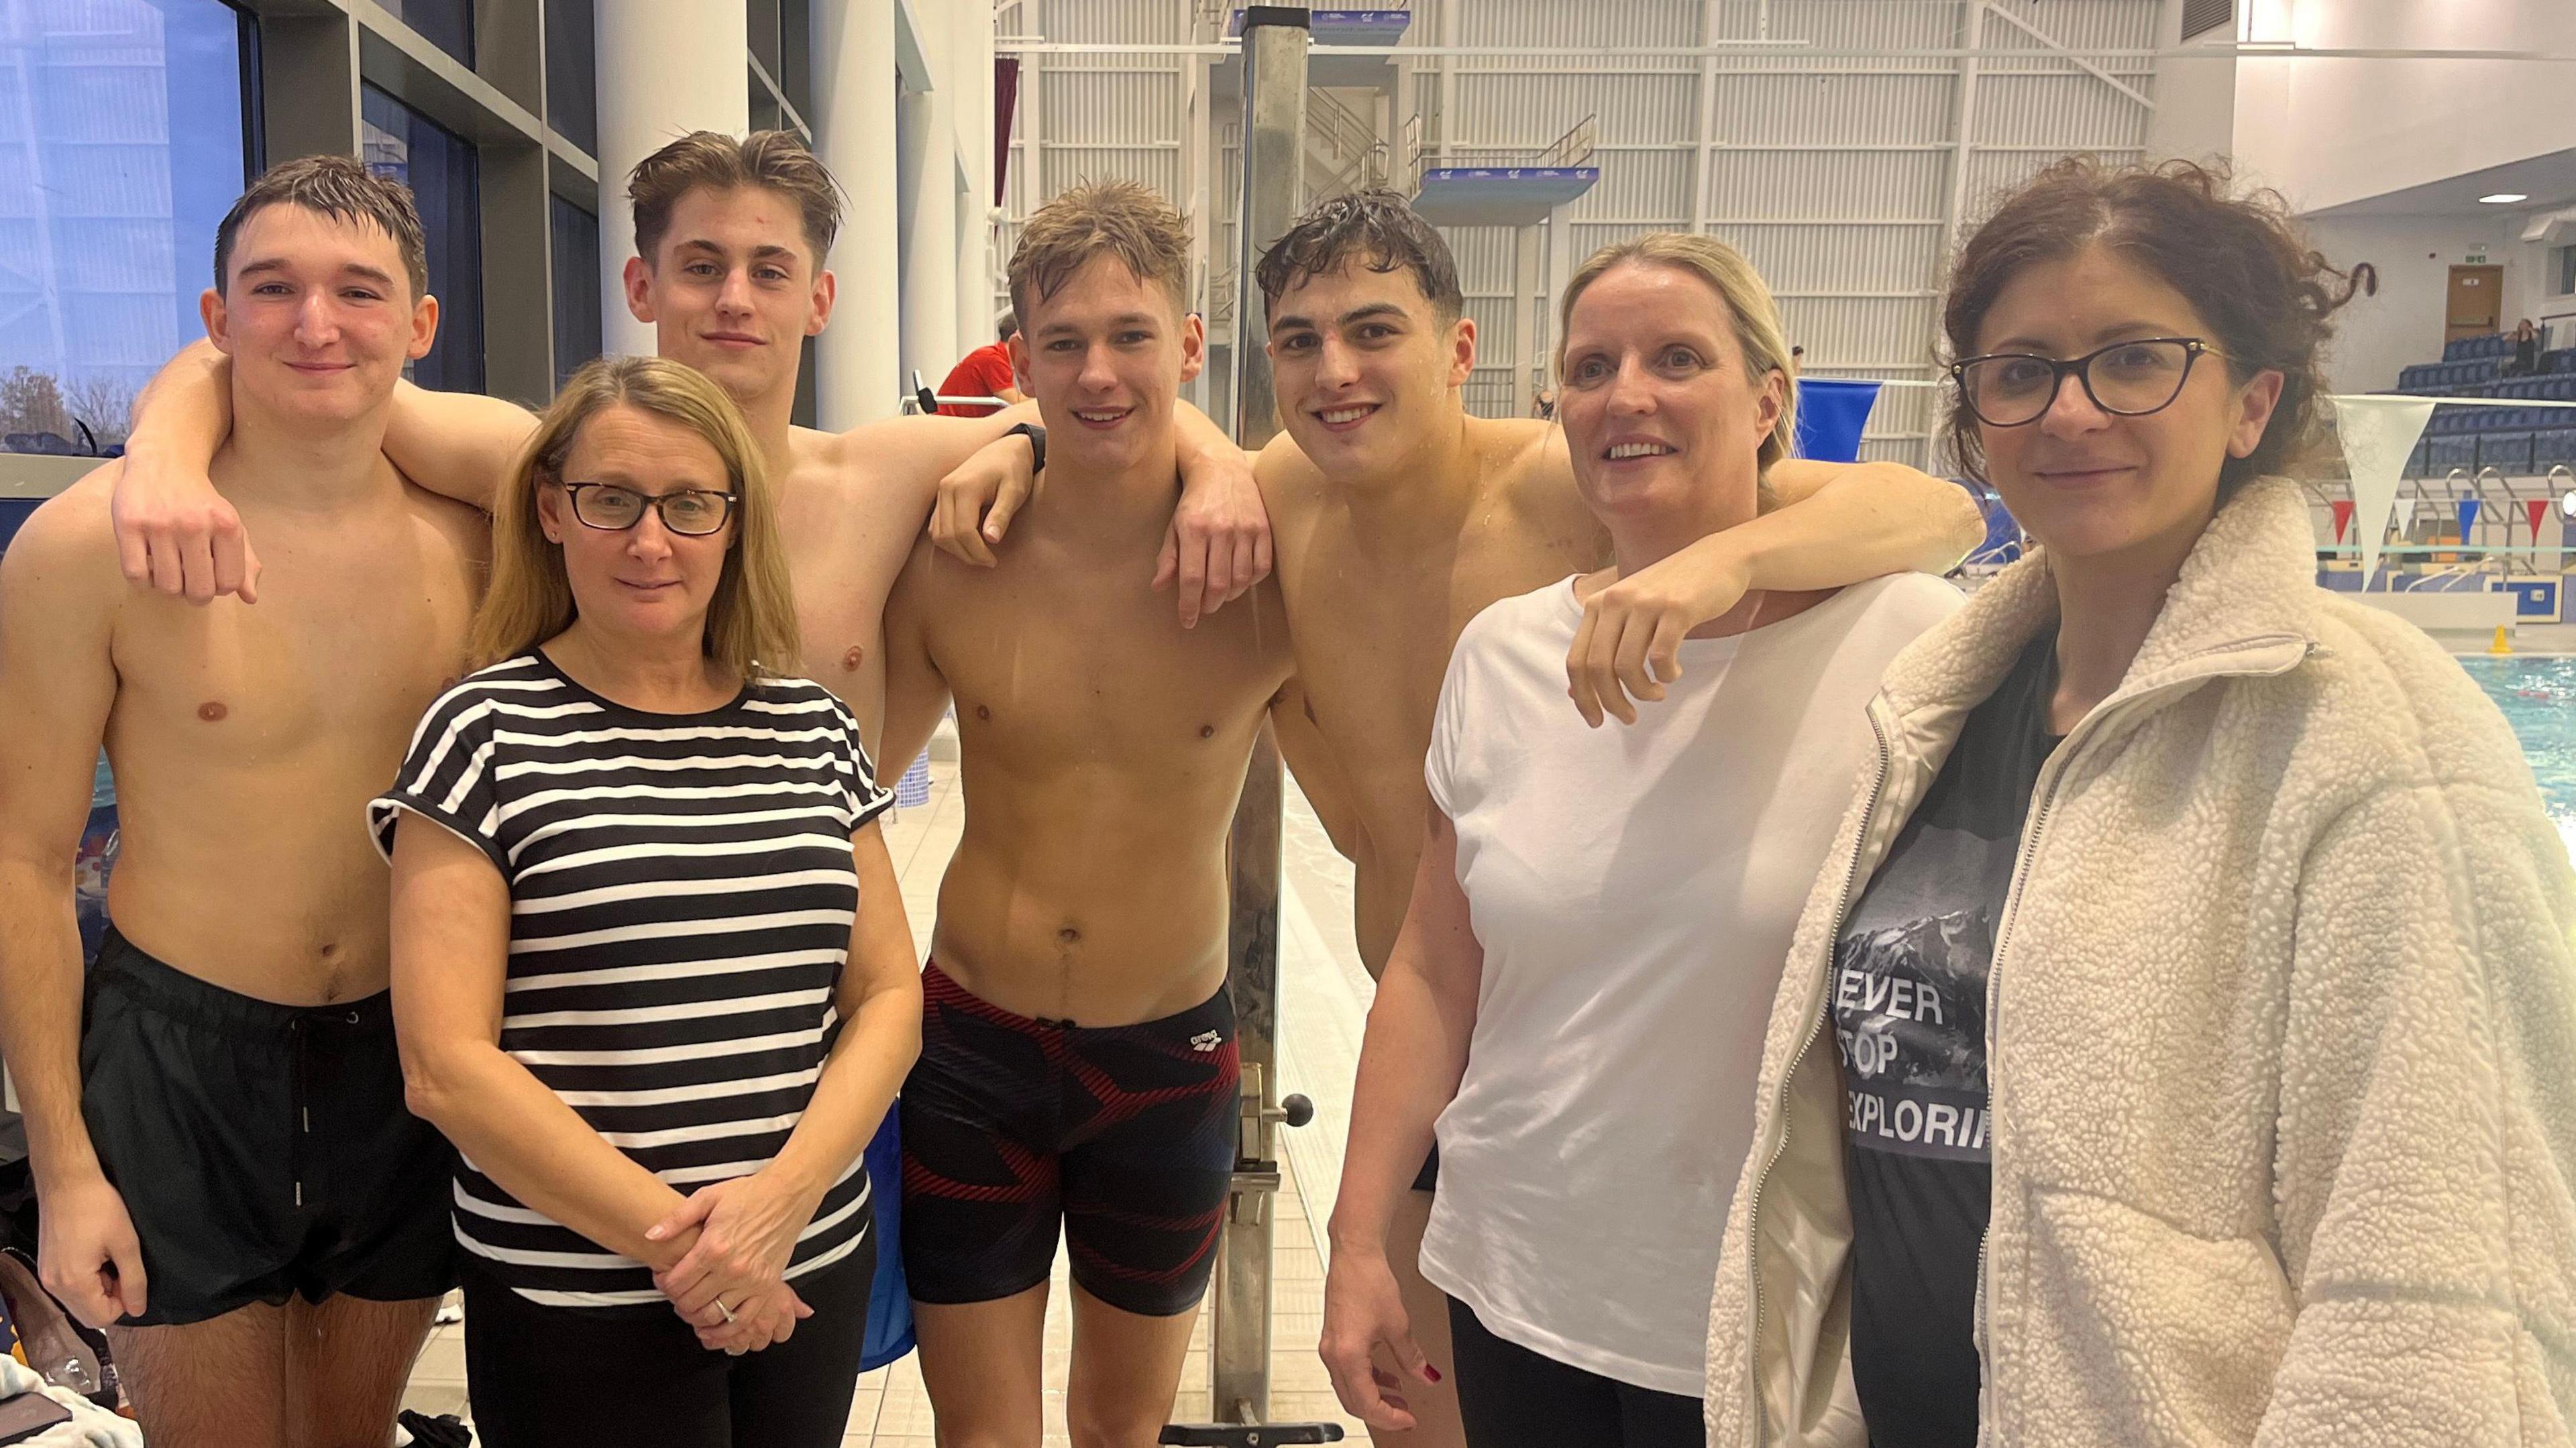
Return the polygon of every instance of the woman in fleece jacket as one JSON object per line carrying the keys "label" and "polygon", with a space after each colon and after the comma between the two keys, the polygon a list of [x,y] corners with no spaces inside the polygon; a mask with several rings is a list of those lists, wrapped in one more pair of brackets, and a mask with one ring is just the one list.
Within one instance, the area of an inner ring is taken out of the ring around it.
{"label": "woman in fleece jacket", "polygon": [[2281,477],[2315,435],[2327,318],[2350,289],[2293,235],[2273,196],[2235,197],[2225,176],[2183,164],[2116,171],[2079,158],[2054,166],[2010,198],[1962,249],[1945,319],[1957,383],[1951,435],[2040,546],[1896,659],[1868,710],[1878,746],[1799,926],[1764,1048],[1751,1151],[1736,1192],[1713,1300],[1707,1396],[1711,1444],[2024,1448],[2088,1445],[2569,1445],[2576,1431],[2576,878],[2504,719],[2441,650],[2393,615],[2318,589],[2307,500]]}

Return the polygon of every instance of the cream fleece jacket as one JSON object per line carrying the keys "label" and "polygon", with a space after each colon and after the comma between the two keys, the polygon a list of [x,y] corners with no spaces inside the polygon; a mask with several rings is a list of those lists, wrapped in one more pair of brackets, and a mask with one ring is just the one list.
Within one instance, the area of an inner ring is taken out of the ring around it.
{"label": "cream fleece jacket", "polygon": [[[2507,723],[2446,654],[2395,616],[2315,587],[2312,526],[2295,484],[2253,482],[2206,529],[2121,687],[2072,731],[2040,776],[1988,984],[1994,1206],[1980,1283],[1981,1444],[2008,1448],[2576,1445],[2576,877]],[[2038,554],[2009,569],[1894,661],[1869,712],[1884,749],[1847,816],[1796,934],[1766,1038],[1751,1152],[1734,1200],[1711,1311],[1708,1418],[1712,1445],[1863,1445],[1848,1369],[1849,1247],[1835,1050],[1820,1040],[1832,947],[1847,908],[1935,777],[1967,715],[2056,611],[2048,559]]]}

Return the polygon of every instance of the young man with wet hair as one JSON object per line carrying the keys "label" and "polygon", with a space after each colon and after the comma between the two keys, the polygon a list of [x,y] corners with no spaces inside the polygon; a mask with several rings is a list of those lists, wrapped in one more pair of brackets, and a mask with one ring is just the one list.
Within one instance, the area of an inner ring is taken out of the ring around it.
{"label": "young man with wet hair", "polygon": [[[823,265],[840,222],[840,191],[821,163],[790,133],[769,130],[741,138],[700,131],[674,141],[640,162],[628,181],[639,254],[625,263],[626,301],[634,316],[655,326],[658,353],[706,372],[739,403],[779,486],[805,652],[801,671],[852,704],[874,740],[882,699],[881,619],[885,596],[931,509],[943,476],[1036,412],[1031,407],[986,418],[897,417],[836,434],[791,425],[803,341],[828,323],[839,283]],[[203,463],[225,432],[223,357],[194,347],[163,372],[141,404],[116,507],[128,574],[198,600],[231,591],[257,596],[257,562],[238,518],[204,487]],[[1266,569],[1267,533],[1239,451],[1195,411],[1186,413],[1181,468],[1196,484],[1164,541],[1161,575],[1178,583],[1185,619],[1238,594]],[[524,407],[498,399],[401,385],[384,438],[387,455],[409,475],[483,508],[536,423]],[[988,472],[967,471],[955,483],[973,495],[966,511],[990,500]],[[1033,445],[1012,438],[1004,455],[1025,455]]]}
{"label": "young man with wet hair", "polygon": [[1074,1348],[1065,1408],[1073,1442],[1088,1448],[1152,1445],[1173,1401],[1194,1316],[1209,1279],[1237,1150],[1237,1061],[1227,978],[1228,836],[1255,737],[1291,663],[1274,587],[1186,631],[1140,579],[1174,508],[1177,392],[1203,356],[1201,323],[1186,313],[1187,235],[1179,213],[1146,187],[1120,181],[1071,189],[1030,217],[1009,265],[1019,331],[1012,360],[1050,426],[1049,493],[991,572],[966,568],[925,541],[915,546],[888,611],[887,769],[908,764],[951,697],[959,720],[966,829],[942,882],[926,995],[923,1056],[904,1089],[905,1250],[926,1378],[944,1445],[1035,1445],[1040,1438],[1047,1284],[1060,1230],[1072,1259]]}
{"label": "young man with wet hair", "polygon": [[[232,427],[204,468],[218,497],[276,558],[256,609],[230,598],[200,609],[120,578],[109,520],[111,464],[37,509],[0,563],[0,1013],[0,1040],[21,1097],[41,1209],[43,1281],[87,1323],[105,1327],[153,1448],[271,1448],[389,1442],[405,1378],[455,1272],[447,1202],[448,1144],[406,1110],[390,1009],[387,877],[362,828],[362,806],[392,775],[422,709],[458,671],[488,543],[474,512],[407,482],[381,451],[403,363],[429,350],[439,309],[427,292],[422,229],[408,192],[341,157],[284,163],[257,180],[218,227],[215,283],[200,303]],[[70,874],[103,742],[120,790],[121,858],[109,891],[112,926],[85,982]]]}
{"label": "young man with wet hair", "polygon": [[[1371,975],[1383,970],[1412,891],[1429,805],[1423,770],[1440,686],[1458,633],[1485,606],[1608,563],[1608,539],[1577,494],[1563,430],[1541,420],[1474,418],[1461,400],[1476,344],[1446,242],[1399,197],[1381,190],[1333,198],[1308,211],[1263,257],[1255,274],[1269,311],[1269,345],[1282,430],[1259,458],[1298,678],[1275,715],[1282,752],[1336,846],[1356,866],[1356,937]],[[1980,536],[1976,513],[1960,488],[1897,465],[1787,462],[1770,470],[1771,511],[1606,591],[1568,666],[1570,693],[1594,722],[1661,693],[1644,672],[1650,652],[1669,680],[1673,645],[1692,625],[1723,615],[1749,591],[1832,588],[1901,569],[1951,567]],[[1414,1266],[1436,1176],[1435,1155],[1390,1243],[1415,1329],[1435,1362],[1446,1363],[1446,1302]],[[1462,1442],[1449,1386],[1412,1380],[1402,1388],[1418,1426],[1404,1442],[1444,1445]]]}

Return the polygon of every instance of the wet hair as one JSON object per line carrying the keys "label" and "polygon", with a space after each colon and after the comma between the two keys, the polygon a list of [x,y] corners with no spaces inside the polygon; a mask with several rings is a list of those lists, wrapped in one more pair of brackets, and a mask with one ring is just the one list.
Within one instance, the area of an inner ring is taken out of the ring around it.
{"label": "wet hair", "polygon": [[[2179,292],[2206,323],[2236,385],[2267,369],[2283,374],[2282,393],[2261,440],[2248,456],[2224,461],[2218,485],[2222,503],[2251,478],[2283,471],[2308,457],[2322,442],[2323,352],[2332,335],[2331,315],[2354,296],[2355,281],[2306,244],[2281,195],[2268,189],[2239,190],[2227,167],[2176,160],[2153,165],[2110,166],[2086,155],[2059,160],[2005,198],[1963,245],[1954,267],[1943,320],[1951,360],[1977,355],[1984,319],[2008,284],[2030,267],[2063,260],[2100,246]],[[1946,428],[1960,463],[1982,480],[1986,468],[1978,422],[1963,394],[1954,389]]]}
{"label": "wet hair", "polygon": [[1381,273],[1409,273],[1443,324],[1455,321],[1463,314],[1464,303],[1454,256],[1442,235],[1395,192],[1371,188],[1324,200],[1308,210],[1260,257],[1254,274],[1269,309],[1274,309],[1290,286],[1356,264]]}
{"label": "wet hair", "polygon": [[1560,306],[1555,372],[1563,376],[1565,343],[1573,310],[1586,288],[1623,263],[1687,272],[1705,283],[1727,308],[1747,377],[1757,384],[1775,371],[1786,384],[1782,408],[1773,428],[1759,445],[1759,466],[1763,473],[1790,454],[1793,442],[1798,383],[1787,371],[1788,348],[1773,293],[1752,263],[1732,246],[1707,235],[1673,232],[1653,232],[1600,248],[1571,275]]}
{"label": "wet hair", "polygon": [[771,481],[762,454],[736,404],[720,387],[692,368],[656,356],[610,356],[589,361],[565,383],[525,444],[495,500],[491,581],[469,627],[469,654],[474,668],[519,655],[568,628],[578,614],[561,546],[547,539],[539,522],[538,495],[567,481],[564,470],[584,429],[611,407],[628,407],[684,428],[707,441],[723,461],[734,500],[723,572],[709,601],[702,641],[705,653],[746,677],[790,677],[801,672],[798,625]]}
{"label": "wet hair", "polygon": [[1095,257],[1105,253],[1117,257],[1140,282],[1161,284],[1179,310],[1187,310],[1190,268],[1187,221],[1162,195],[1142,183],[1122,180],[1082,184],[1059,194],[1028,217],[1008,265],[1008,281],[1014,314],[1026,322],[1034,302],[1048,299]]}
{"label": "wet hair", "polygon": [[841,190],[827,169],[793,133],[780,130],[755,131],[742,138],[704,130],[688,134],[647,155],[631,172],[628,185],[637,253],[652,265],[678,205],[689,192],[703,188],[720,193],[756,186],[777,192],[797,205],[818,273],[833,244],[841,218]]}
{"label": "wet hair", "polygon": [[228,288],[228,270],[240,231],[254,214],[273,205],[294,205],[352,227],[377,229],[395,242],[415,301],[429,294],[424,233],[410,189],[401,183],[372,173],[356,160],[338,155],[313,155],[284,162],[263,173],[235,202],[217,226],[213,260],[216,290]]}

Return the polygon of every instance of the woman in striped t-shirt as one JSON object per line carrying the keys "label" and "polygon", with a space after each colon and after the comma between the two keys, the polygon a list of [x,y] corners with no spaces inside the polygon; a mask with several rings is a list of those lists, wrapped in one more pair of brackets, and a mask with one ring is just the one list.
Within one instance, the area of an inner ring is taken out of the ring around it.
{"label": "woman in striped t-shirt", "polygon": [[431,706],[395,786],[370,811],[394,870],[394,1005],[411,1104],[458,1145],[453,1218],[466,1265],[468,1385],[485,1443],[792,1447],[840,1443],[858,1371],[876,1249],[863,1151],[918,1050],[921,998],[911,939],[877,816],[886,805],[851,712],[823,688],[768,667],[799,656],[790,596],[759,452],[730,400],[696,371],[647,357],[589,364],[550,408],[495,513],[495,578],[473,630],[479,669]]}

